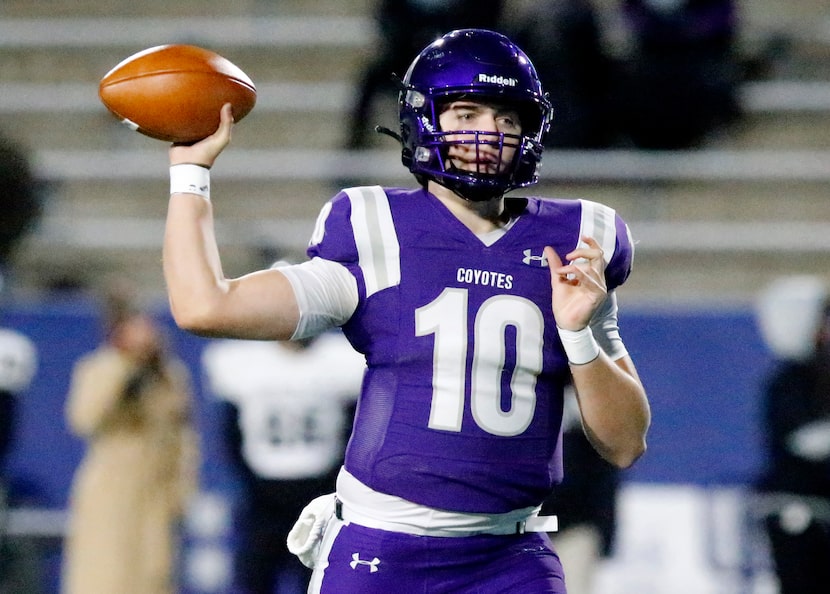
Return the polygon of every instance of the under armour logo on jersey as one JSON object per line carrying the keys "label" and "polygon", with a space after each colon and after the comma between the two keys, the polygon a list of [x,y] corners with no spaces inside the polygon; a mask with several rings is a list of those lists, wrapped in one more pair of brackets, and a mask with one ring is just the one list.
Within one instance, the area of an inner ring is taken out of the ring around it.
{"label": "under armour logo on jersey", "polygon": [[350,563],[350,565],[353,570],[357,568],[358,565],[365,565],[369,566],[370,573],[374,573],[378,571],[378,565],[380,564],[380,560],[376,557],[375,557],[370,561],[360,559],[359,553],[355,552],[357,553],[353,553],[352,558],[353,559]]}
{"label": "under armour logo on jersey", "polygon": [[522,262],[527,265],[531,265],[535,262],[537,262],[539,266],[547,266],[548,262],[544,254],[536,256],[537,255],[532,255],[532,249],[526,249],[523,251],[524,257]]}

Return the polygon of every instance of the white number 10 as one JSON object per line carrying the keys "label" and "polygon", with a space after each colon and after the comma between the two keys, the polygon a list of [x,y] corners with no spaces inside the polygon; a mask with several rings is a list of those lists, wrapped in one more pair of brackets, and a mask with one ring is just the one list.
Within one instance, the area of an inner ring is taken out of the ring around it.
{"label": "white number 10", "polygon": [[[543,317],[535,303],[521,297],[503,295],[488,298],[475,315],[470,373],[471,407],[473,417],[480,428],[494,435],[507,436],[518,435],[528,427],[534,415],[536,403],[536,378],[542,367]],[[415,311],[416,336],[435,335],[433,354],[433,388],[429,428],[460,432],[464,407],[468,352],[468,293],[466,289],[448,287],[433,301]],[[515,363],[510,380],[511,399],[509,409],[503,410],[501,388],[506,361],[507,328],[513,326],[515,333]]]}

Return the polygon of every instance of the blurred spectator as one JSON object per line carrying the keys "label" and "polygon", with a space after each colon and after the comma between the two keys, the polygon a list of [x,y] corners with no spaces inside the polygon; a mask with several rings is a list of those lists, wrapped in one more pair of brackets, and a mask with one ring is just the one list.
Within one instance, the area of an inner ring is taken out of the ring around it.
{"label": "blurred spectator", "polygon": [[31,383],[37,368],[37,351],[31,340],[18,332],[7,328],[0,328],[0,477],[5,477],[5,461],[13,441],[18,397],[27,390]]}
{"label": "blurred spectator", "polygon": [[83,356],[74,366],[66,409],[67,423],[73,432],[87,441],[87,451],[75,475],[69,499],[70,515],[65,544],[62,591],[68,594],[117,593],[175,593],[174,572],[178,546],[178,526],[189,499],[197,487],[198,443],[192,424],[190,378],[183,363],[166,352],[162,331],[149,314],[136,307],[130,286],[114,284],[107,297],[105,309],[105,341],[94,351]]}
{"label": "blurred spectator", "polygon": [[746,68],[735,47],[737,20],[734,0],[620,0],[618,4],[632,47],[615,56],[605,47],[602,17],[592,0],[540,0],[522,8],[512,18],[513,35],[532,59],[554,107],[554,116],[546,146],[558,148],[592,149],[623,145],[646,149],[685,149],[700,145],[713,133],[734,122],[741,115],[736,91]]}
{"label": "blurred spectator", "polygon": [[27,155],[10,140],[0,137],[0,291],[2,289],[9,262],[14,250],[21,239],[40,217],[41,213],[40,193],[41,189],[31,170]]}
{"label": "blurred spectator", "polygon": [[768,459],[767,467],[759,483],[763,514],[782,594],[817,594],[826,592],[830,581],[830,293],[826,284],[818,278],[798,276],[780,279],[764,292],[759,303],[759,324],[765,340],[779,361],[765,382],[765,422]]}
{"label": "blurred spectator", "polygon": [[619,124],[612,96],[618,66],[607,55],[603,46],[600,20],[591,0],[539,0],[526,7],[514,21],[516,29],[512,38],[527,52],[536,67],[544,88],[548,93],[554,109],[554,116],[546,142],[547,147],[591,149],[608,147],[616,140]]}
{"label": "blurred spectator", "polygon": [[347,134],[346,147],[352,149],[366,148],[369,144],[368,133],[375,128],[370,117],[377,97],[389,97],[389,105],[394,106],[399,88],[392,79],[394,74],[402,79],[411,60],[429,43],[452,29],[465,28],[482,28],[500,30],[503,0],[378,0],[375,10],[375,18],[380,36],[380,41],[361,76],[355,104],[351,111]]}
{"label": "blurred spectator", "polygon": [[320,495],[334,491],[336,475],[342,461],[366,362],[339,333],[327,333],[313,340],[278,342],[230,340],[217,341],[204,348],[203,363],[208,388],[221,402],[224,429],[223,437],[244,489],[239,508],[239,543],[235,565],[236,594],[299,594],[306,591],[310,572],[286,547],[287,535],[307,503]]}
{"label": "blurred spectator", "polygon": [[737,88],[741,75],[740,61],[735,50],[737,19],[734,0],[622,0],[622,6],[634,43],[633,53],[628,60],[629,70],[622,75],[624,87],[621,92],[624,131],[636,147],[647,149],[683,149],[699,145],[711,133],[735,120],[739,115]]}
{"label": "blurred spectator", "polygon": [[589,442],[582,427],[577,401],[573,390],[569,388],[566,395],[563,420],[563,454],[565,478],[543,505],[541,515],[557,515],[559,522],[559,531],[549,534],[565,569],[565,580],[569,594],[591,594],[596,573],[600,562],[611,554],[616,528],[616,500],[619,483],[619,471],[600,456]]}
{"label": "blurred spectator", "polygon": [[0,593],[35,592],[37,578],[37,560],[32,553],[6,537],[6,531],[8,516],[8,497],[9,479],[5,465],[7,456],[12,447],[15,434],[18,405],[18,399],[29,387],[37,369],[37,350],[29,338],[11,329],[0,328]]}

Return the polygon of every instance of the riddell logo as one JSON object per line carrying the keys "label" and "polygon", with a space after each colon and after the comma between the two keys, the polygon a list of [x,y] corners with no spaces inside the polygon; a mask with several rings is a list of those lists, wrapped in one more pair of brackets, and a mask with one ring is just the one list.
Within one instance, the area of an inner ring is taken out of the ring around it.
{"label": "riddell logo", "polygon": [[502,85],[514,87],[518,84],[518,80],[514,78],[510,78],[496,75],[491,75],[480,73],[478,76],[478,82],[485,83]]}

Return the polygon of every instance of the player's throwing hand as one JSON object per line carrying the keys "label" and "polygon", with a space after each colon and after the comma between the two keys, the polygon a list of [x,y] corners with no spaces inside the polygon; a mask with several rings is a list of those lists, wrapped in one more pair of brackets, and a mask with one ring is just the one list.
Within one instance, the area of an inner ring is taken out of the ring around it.
{"label": "player's throwing hand", "polygon": [[193,144],[173,144],[169,151],[170,165],[185,164],[195,164],[210,168],[218,156],[230,143],[232,129],[234,122],[231,103],[223,104],[220,113],[220,123],[218,129],[211,135]]}

